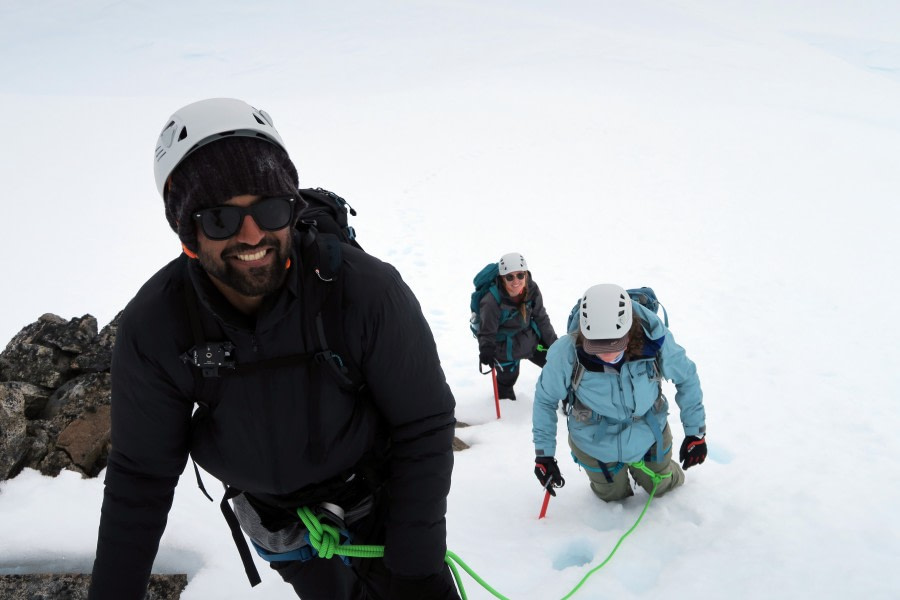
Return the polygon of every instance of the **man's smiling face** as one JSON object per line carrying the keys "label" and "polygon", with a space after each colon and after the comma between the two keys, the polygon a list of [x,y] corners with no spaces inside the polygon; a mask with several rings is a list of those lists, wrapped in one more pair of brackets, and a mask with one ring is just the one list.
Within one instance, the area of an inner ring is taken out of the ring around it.
{"label": "man's smiling face", "polygon": [[[215,240],[207,238],[200,226],[197,231],[198,257],[201,265],[227,299],[240,309],[244,306],[255,305],[266,295],[278,290],[284,282],[286,271],[286,263],[290,255],[291,239],[290,226],[274,231],[262,230],[250,214],[244,217],[237,234],[225,240]],[[233,197],[224,204],[235,206],[248,207],[262,200],[260,195],[242,195]]]}

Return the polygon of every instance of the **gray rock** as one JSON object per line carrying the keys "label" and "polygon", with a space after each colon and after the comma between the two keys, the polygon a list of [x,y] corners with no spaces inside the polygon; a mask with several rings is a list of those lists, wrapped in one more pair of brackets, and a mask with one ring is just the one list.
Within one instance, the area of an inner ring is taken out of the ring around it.
{"label": "gray rock", "polygon": [[[23,575],[0,575],[0,597],[4,600],[86,600],[90,581],[90,575],[82,574],[27,574]],[[187,584],[187,576],[183,574],[174,575],[151,575],[148,591],[145,600],[179,600],[182,592]]]}
{"label": "gray rock", "polygon": [[39,416],[43,419],[57,419],[61,414],[66,424],[88,409],[110,404],[111,395],[110,390],[110,374],[105,373],[88,373],[77,377],[60,386],[49,398],[44,409]]}
{"label": "gray rock", "polygon": [[20,398],[24,403],[24,417],[27,419],[36,419],[43,410],[52,391],[46,388],[23,382],[0,382],[0,405],[12,401],[7,399],[13,397]]}
{"label": "gray rock", "polygon": [[112,351],[116,337],[118,325],[122,314],[121,310],[118,315],[104,328],[100,332],[92,344],[72,361],[71,366],[73,370],[81,372],[101,372],[110,370]]}
{"label": "gray rock", "polygon": [[98,334],[96,319],[89,315],[67,321],[53,314],[45,314],[34,323],[23,328],[9,343],[0,355],[0,481],[14,477],[25,467],[33,468],[53,477],[65,468],[88,476],[96,476],[105,466],[109,448],[110,358],[118,323],[115,319]]}
{"label": "gray rock", "polygon": [[27,433],[27,421],[25,415],[25,400],[23,395],[12,390],[8,386],[4,386],[0,395],[0,480],[4,480],[16,474],[20,471],[31,448]]}
{"label": "gray rock", "polygon": [[71,370],[71,357],[59,349],[26,342],[22,342],[14,345],[8,345],[6,350],[0,356],[0,372],[5,381],[14,381],[25,382],[49,388],[55,388],[63,383]]}
{"label": "gray rock", "polygon": [[55,388],[65,381],[73,369],[71,363],[73,358],[90,347],[97,335],[97,322],[93,316],[87,315],[67,321],[56,315],[48,313],[42,316],[34,323],[23,328],[9,343],[6,348],[0,355],[0,379],[7,381],[22,381],[45,387]]}

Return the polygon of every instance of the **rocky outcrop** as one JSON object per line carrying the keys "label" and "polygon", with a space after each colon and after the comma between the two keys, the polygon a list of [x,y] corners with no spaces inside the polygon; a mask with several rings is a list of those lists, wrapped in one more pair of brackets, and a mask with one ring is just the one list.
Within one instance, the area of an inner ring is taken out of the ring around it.
{"label": "rocky outcrop", "polygon": [[119,316],[98,333],[97,320],[91,314],[69,320],[46,313],[34,323],[23,328],[9,343],[0,355],[0,480],[11,478],[28,466],[53,477],[65,468],[89,477],[95,476],[105,467],[109,444],[110,362]]}

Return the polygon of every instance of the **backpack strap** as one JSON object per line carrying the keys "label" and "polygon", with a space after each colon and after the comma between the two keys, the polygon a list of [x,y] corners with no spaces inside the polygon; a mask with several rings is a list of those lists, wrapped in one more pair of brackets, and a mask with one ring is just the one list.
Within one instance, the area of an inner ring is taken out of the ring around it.
{"label": "backpack strap", "polygon": [[660,351],[654,357],[653,363],[655,370],[655,376],[658,382],[658,396],[656,401],[643,416],[644,421],[647,423],[654,435],[656,442],[655,462],[662,462],[664,456],[668,449],[664,448],[663,437],[663,430],[655,418],[655,415],[661,408],[665,399],[663,392],[662,378],[662,374],[660,362]]}
{"label": "backpack strap", "polygon": [[[319,350],[315,355],[317,363],[327,370],[344,391],[355,394],[361,394],[365,387],[361,373],[352,366],[343,333],[344,284],[340,274],[342,259],[342,247],[338,238],[330,234],[320,234],[314,226],[308,226],[304,232],[301,244],[301,258],[306,271],[304,282],[309,310],[304,312],[312,317],[309,323],[317,335]],[[322,439],[322,428],[314,425],[310,430],[310,450],[313,460],[320,462],[325,459],[325,446]],[[321,382],[320,369],[309,369],[310,396],[315,399],[321,395]],[[320,402],[312,401],[307,404],[309,423],[321,423]]]}
{"label": "backpack strap", "polygon": [[[525,324],[518,330],[501,332],[499,326],[512,318],[519,313],[518,308],[514,309],[503,308],[496,282],[489,289],[500,307],[500,312],[498,321],[498,331],[495,337],[496,341],[506,343],[507,353],[507,362],[518,364],[519,361],[513,357],[512,353],[513,347],[512,341],[514,337],[520,333],[529,329],[533,330],[537,336],[538,340],[542,340],[541,332],[535,320],[532,318],[529,323]],[[533,308],[533,299],[525,302],[531,308]]]}
{"label": "backpack strap", "polygon": [[577,354],[576,355],[570,379],[570,383],[568,388],[567,397],[563,399],[563,412],[568,416],[572,411],[575,405],[576,398],[575,395],[585,372],[585,368],[578,359]]}
{"label": "backpack strap", "polygon": [[608,467],[605,463],[597,459],[593,459],[597,463],[597,467],[590,466],[578,459],[578,458],[573,451],[571,455],[576,464],[588,471],[602,473],[607,482],[608,483],[613,484],[613,478],[625,465],[624,463],[620,462],[615,463],[612,467]]}
{"label": "backpack strap", "polygon": [[309,265],[316,277],[305,277],[306,288],[311,292],[309,315],[315,313],[312,324],[319,344],[319,349],[315,356],[317,362],[326,365],[341,388],[348,392],[361,393],[365,387],[361,373],[352,363],[343,332],[344,287],[342,278],[339,277],[342,258],[342,244],[338,238],[333,235],[319,233],[313,226],[304,233],[304,239],[301,245],[301,255],[304,265]]}
{"label": "backpack strap", "polygon": [[233,539],[238,550],[246,573],[252,588],[261,582],[261,578],[253,560],[251,552],[234,511],[228,501],[243,492],[236,488],[226,486],[225,492],[219,507],[230,529]]}
{"label": "backpack strap", "polygon": [[497,285],[495,281],[488,289],[488,290],[494,298],[499,305],[501,301],[499,290]]}

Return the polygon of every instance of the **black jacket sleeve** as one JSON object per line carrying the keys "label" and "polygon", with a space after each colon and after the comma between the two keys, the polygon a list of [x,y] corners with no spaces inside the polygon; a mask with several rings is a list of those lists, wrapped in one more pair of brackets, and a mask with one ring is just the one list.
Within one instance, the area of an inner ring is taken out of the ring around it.
{"label": "black jacket sleeve", "polygon": [[372,295],[373,300],[366,313],[363,371],[376,406],[389,428],[392,442],[388,485],[389,505],[386,525],[385,564],[392,573],[406,577],[422,577],[436,573],[443,568],[446,551],[446,528],[445,517],[453,463],[452,443],[455,423],[455,402],[442,370],[432,333],[412,292],[394,269],[390,267],[390,278],[384,291]]}
{"label": "black jacket sleeve", "polygon": [[107,468],[97,547],[89,596],[90,600],[140,600],[144,597],[161,536],[165,528],[176,485],[187,459],[189,422],[192,406],[172,379],[171,372],[180,368],[175,349],[167,347],[173,340],[151,313],[142,310],[133,302],[126,310],[119,328],[112,363],[111,437],[112,445]]}

